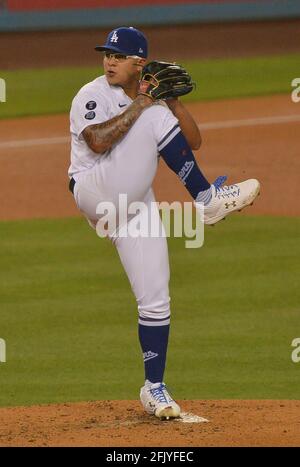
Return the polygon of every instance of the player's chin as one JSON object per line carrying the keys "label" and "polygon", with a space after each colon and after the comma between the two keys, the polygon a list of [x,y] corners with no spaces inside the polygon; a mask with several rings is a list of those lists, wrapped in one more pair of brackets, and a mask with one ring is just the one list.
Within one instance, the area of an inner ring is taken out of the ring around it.
{"label": "player's chin", "polygon": [[106,77],[109,84],[113,85],[117,85],[121,84],[118,82],[120,81],[118,76],[115,74],[106,73]]}

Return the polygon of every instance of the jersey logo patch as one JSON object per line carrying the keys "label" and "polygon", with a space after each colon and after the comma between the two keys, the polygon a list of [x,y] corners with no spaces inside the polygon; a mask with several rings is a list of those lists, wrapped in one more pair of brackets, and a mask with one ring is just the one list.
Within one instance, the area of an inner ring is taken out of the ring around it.
{"label": "jersey logo patch", "polygon": [[110,40],[110,42],[112,42],[117,43],[118,41],[118,36],[116,31],[114,31],[112,36]]}
{"label": "jersey logo patch", "polygon": [[95,109],[97,105],[95,101],[89,101],[88,103],[87,101],[86,108],[87,110],[91,110]]}
{"label": "jersey logo patch", "polygon": [[85,119],[91,120],[95,118],[96,114],[94,111],[89,111],[89,112],[85,114]]}

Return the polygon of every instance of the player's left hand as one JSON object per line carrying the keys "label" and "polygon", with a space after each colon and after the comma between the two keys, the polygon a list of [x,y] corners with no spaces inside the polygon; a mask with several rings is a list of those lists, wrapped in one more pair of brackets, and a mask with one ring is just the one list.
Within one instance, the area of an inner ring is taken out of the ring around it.
{"label": "player's left hand", "polygon": [[195,84],[192,80],[190,75],[181,65],[174,63],[158,61],[153,61],[144,66],[141,75],[139,94],[142,94],[146,95],[154,100],[162,99],[175,98],[190,93],[194,88]]}

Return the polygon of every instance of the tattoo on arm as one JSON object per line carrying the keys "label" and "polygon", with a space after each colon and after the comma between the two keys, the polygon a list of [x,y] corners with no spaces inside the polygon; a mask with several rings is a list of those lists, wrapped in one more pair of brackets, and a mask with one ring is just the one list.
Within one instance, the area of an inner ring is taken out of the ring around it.
{"label": "tattoo on arm", "polygon": [[84,129],[83,134],[85,140],[88,145],[94,152],[101,153],[106,151],[122,137],[123,137],[132,126],[145,108],[153,104],[149,97],[143,95],[139,95],[128,108],[125,112],[104,123],[92,125]]}

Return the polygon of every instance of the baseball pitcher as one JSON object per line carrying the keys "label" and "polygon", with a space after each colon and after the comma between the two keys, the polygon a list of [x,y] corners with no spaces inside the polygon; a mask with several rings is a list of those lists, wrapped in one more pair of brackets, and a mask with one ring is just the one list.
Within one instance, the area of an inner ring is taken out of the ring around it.
{"label": "baseball pitcher", "polygon": [[213,225],[227,215],[252,203],[259,192],[259,182],[253,179],[225,187],[219,179],[211,185],[198,166],[192,151],[200,147],[201,137],[195,121],[178,98],[194,90],[190,74],[182,66],[172,63],[154,61],[146,64],[148,50],[146,38],[142,32],[132,27],[120,27],[110,32],[104,45],[97,46],[96,50],[103,53],[104,74],[81,88],[73,100],[70,114],[71,148],[71,164],[68,172],[70,180],[69,187],[73,194],[77,205],[92,227],[96,228],[102,217],[97,208],[100,202],[111,202],[118,210],[120,193],[128,196],[128,203],[142,201],[147,208],[151,204],[153,208],[126,218],[126,223],[119,222],[116,231],[107,234],[117,249],[137,301],[139,337],[145,367],[145,381],[140,393],[140,398],[145,411],[161,419],[180,417],[180,407],[172,398],[164,382],[164,376],[170,323],[169,264],[166,236],[139,236],[121,235],[122,229],[151,212],[151,223],[156,225],[158,231],[164,232],[158,209],[153,210],[154,195],[152,185],[160,156],[177,175],[194,200],[196,208],[204,205],[204,223]]}

